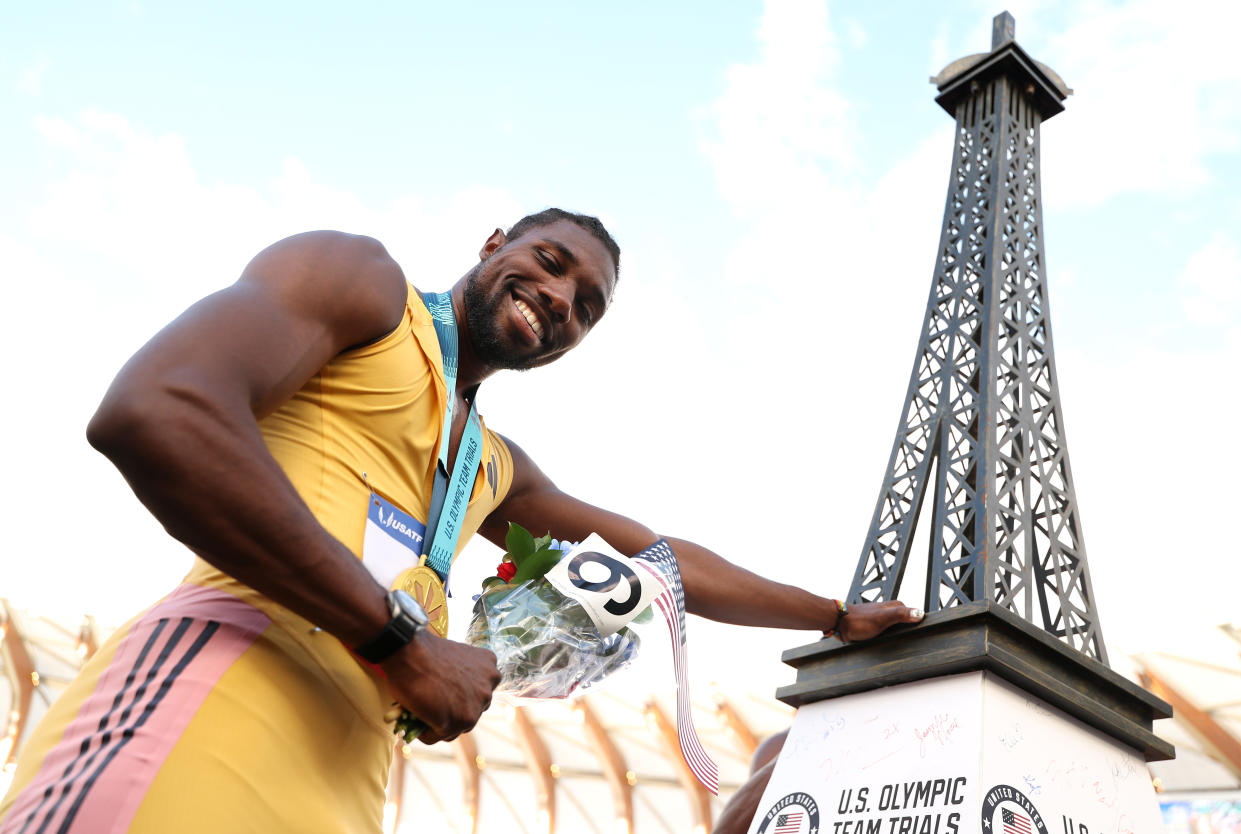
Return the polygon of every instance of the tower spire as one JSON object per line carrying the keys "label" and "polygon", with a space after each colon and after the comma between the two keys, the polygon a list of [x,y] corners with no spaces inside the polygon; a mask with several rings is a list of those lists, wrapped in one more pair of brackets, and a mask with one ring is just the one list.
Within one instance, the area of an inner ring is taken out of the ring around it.
{"label": "tower spire", "polygon": [[930,612],[952,607],[1003,607],[1083,653],[1106,663],[1069,463],[1055,369],[1044,269],[1039,150],[1040,123],[1062,111],[1069,90],[1054,71],[1032,59],[1014,40],[1015,20],[1005,11],[993,19],[992,51],[956,60],[932,80],[939,88],[938,103],[956,119],[957,131],[939,247],[920,341],[887,471],[850,592],[853,603],[896,598],[924,498],[930,496],[930,544],[924,607]]}
{"label": "tower spire", "polygon": [[992,42],[991,47],[993,51],[998,49],[1006,43],[1014,41],[1015,37],[1015,19],[1008,11],[1004,11],[993,18],[992,35]]}

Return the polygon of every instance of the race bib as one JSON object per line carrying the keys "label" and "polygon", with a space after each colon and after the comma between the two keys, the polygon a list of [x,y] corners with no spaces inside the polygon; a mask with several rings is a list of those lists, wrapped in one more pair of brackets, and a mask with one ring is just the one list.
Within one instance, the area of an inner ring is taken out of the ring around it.
{"label": "race bib", "polygon": [[391,588],[400,572],[419,564],[425,533],[425,525],[413,516],[406,513],[372,491],[369,497],[368,512],[363,544],[363,564],[377,581],[386,588]]}
{"label": "race bib", "polygon": [[610,546],[597,534],[592,534],[566,554],[545,576],[548,582],[562,594],[580,603],[600,633],[606,637],[616,632],[649,606],[663,589],[658,579]]}

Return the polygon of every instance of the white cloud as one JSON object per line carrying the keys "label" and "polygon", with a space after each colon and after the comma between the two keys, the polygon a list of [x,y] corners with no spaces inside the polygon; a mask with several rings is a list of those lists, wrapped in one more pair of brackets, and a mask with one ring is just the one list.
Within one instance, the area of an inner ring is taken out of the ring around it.
{"label": "white cloud", "polygon": [[[1235,541],[1224,531],[1235,512],[1235,487],[1231,473],[1236,465],[1234,416],[1241,407],[1241,396],[1233,383],[1241,356],[1241,342],[1219,350],[1188,350],[1178,353],[1130,347],[1108,353],[1069,351],[1060,353],[1060,386],[1080,511],[1106,639],[1113,648],[1132,651],[1169,647],[1189,632],[1236,619],[1235,589],[1241,577]],[[1169,616],[1153,630],[1145,604],[1157,586],[1159,596],[1169,601]]]}
{"label": "white cloud", "polygon": [[50,61],[44,56],[39,56],[29,65],[23,68],[19,74],[16,89],[19,93],[35,98],[41,97],[43,90],[44,80],[51,66]]}
{"label": "white cloud", "polygon": [[[463,254],[477,252],[489,231],[521,214],[517,200],[501,189],[467,186],[433,206],[415,195],[395,197],[388,205],[369,206],[352,193],[320,183],[299,159],[289,157],[264,186],[202,181],[195,170],[184,138],[174,133],[155,134],[117,114],[90,109],[76,119],[38,118],[35,125],[49,147],[61,155],[54,163],[60,172],[30,216],[31,233],[42,244],[76,248],[91,258],[105,257],[124,276],[122,288],[142,286],[143,292],[164,291],[171,283],[184,304],[232,281],[252,255],[278,238],[309,229],[333,228],[378,236],[393,252],[405,252],[411,280],[443,287],[461,274]],[[444,256],[450,263],[426,260]]]}
{"label": "white cloud", "polygon": [[1072,116],[1052,122],[1044,147],[1044,164],[1056,186],[1047,190],[1051,204],[1095,207],[1114,196],[1132,193],[1186,194],[1213,180],[1212,156],[1236,150],[1241,136],[1241,66],[1231,59],[1234,33],[1241,27],[1241,7],[1202,0],[1188,0],[1172,9],[1163,0],[1138,0],[1123,4],[1095,3],[1066,11],[1061,32],[1046,31],[1033,55],[1056,69],[1076,92],[1067,102]]}
{"label": "white cloud", "polygon": [[1221,235],[1190,256],[1176,281],[1183,294],[1182,299],[1184,310],[1191,323],[1210,326],[1241,325],[1241,255],[1234,241]]}
{"label": "white cloud", "polygon": [[255,238],[272,225],[270,202],[252,188],[202,183],[193,168],[183,137],[172,133],[154,135],[116,114],[89,109],[76,119],[38,118],[35,125],[49,148],[59,174],[29,215],[31,236],[44,245],[66,248],[100,268],[99,258],[123,275],[122,285],[111,289],[175,294],[187,301],[231,281],[257,243]]}
{"label": "white cloud", "polygon": [[731,66],[727,73],[727,90],[705,113],[711,135],[702,145],[714,168],[722,194],[740,215],[751,220],[780,210],[779,200],[788,189],[798,187],[804,194],[832,184],[824,178],[823,162],[845,165],[855,160],[855,131],[849,117],[849,103],[829,84],[839,60],[835,37],[829,26],[826,5],[814,0],[777,0],[766,5],[758,34],[761,55],[758,62]]}
{"label": "white cloud", "polygon": [[850,19],[845,21],[844,25],[847,41],[852,48],[859,49],[864,48],[869,43],[869,37],[867,31],[858,21]]}

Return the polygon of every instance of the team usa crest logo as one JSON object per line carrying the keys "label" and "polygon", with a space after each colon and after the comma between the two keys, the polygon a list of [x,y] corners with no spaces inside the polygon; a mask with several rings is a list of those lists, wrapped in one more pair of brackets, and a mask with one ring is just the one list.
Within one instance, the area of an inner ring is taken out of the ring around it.
{"label": "team usa crest logo", "polygon": [[785,796],[775,803],[765,814],[757,834],[819,834],[819,809],[815,800],[806,793],[796,792]]}
{"label": "team usa crest logo", "polygon": [[1008,785],[997,785],[988,791],[983,801],[981,814],[982,834],[1048,834],[1043,818],[1031,801],[1024,793]]}

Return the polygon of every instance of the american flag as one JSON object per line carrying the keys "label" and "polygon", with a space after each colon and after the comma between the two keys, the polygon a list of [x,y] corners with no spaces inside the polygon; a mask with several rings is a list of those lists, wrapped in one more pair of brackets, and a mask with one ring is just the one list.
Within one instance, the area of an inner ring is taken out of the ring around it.
{"label": "american flag", "polygon": [[683,587],[676,558],[671,548],[665,540],[661,539],[633,558],[650,563],[658,570],[658,574],[664,585],[672,591],[678,616],[678,626],[682,644],[685,639],[685,601]]}
{"label": "american flag", "polygon": [[1018,812],[1005,808],[1002,811],[1003,830],[1005,834],[1031,834],[1031,828],[1029,818]]}
{"label": "american flag", "polygon": [[677,723],[679,743],[684,760],[697,779],[712,793],[718,795],[718,768],[703,748],[693,723],[687,669],[686,633],[684,593],[675,555],[666,540],[660,540],[632,558],[658,579],[663,589],[653,602],[664,616],[672,639],[673,655],[677,688]]}
{"label": "american flag", "polygon": [[776,827],[773,834],[795,834],[799,831],[803,814],[801,812],[782,814],[776,818]]}

